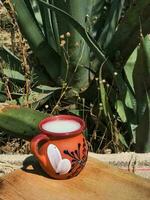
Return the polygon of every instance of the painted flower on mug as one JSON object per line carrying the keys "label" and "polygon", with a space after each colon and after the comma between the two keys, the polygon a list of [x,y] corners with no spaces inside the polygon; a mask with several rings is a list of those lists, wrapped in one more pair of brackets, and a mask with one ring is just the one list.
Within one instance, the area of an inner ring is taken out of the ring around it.
{"label": "painted flower on mug", "polygon": [[56,173],[61,175],[64,174],[68,173],[69,172],[71,168],[71,164],[70,160],[66,159],[62,159],[62,158],[61,154],[59,150],[56,146],[57,145],[51,144],[50,144],[47,149],[47,154],[50,162],[52,166]]}

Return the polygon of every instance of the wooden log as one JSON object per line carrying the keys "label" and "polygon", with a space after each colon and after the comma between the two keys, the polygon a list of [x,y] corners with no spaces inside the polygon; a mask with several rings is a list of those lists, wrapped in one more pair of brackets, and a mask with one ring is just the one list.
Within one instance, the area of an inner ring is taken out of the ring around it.
{"label": "wooden log", "polygon": [[87,164],[84,170],[77,177],[67,180],[57,180],[51,179],[45,176],[39,172],[32,170],[28,172],[23,170],[17,170],[9,175],[5,176],[0,179],[0,200],[78,200],[76,199],[85,200],[141,200],[150,200],[150,181],[125,171],[112,167],[97,160],[93,158],[89,157]]}

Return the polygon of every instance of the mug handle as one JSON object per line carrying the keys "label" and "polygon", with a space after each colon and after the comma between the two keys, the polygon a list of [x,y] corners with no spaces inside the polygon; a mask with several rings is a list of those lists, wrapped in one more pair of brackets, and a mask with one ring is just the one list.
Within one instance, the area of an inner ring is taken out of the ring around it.
{"label": "mug handle", "polygon": [[42,160],[42,155],[40,155],[39,151],[38,146],[40,142],[46,140],[44,141],[49,141],[49,137],[43,134],[40,134],[36,136],[31,140],[31,143],[30,148],[31,146],[31,152],[40,160]]}

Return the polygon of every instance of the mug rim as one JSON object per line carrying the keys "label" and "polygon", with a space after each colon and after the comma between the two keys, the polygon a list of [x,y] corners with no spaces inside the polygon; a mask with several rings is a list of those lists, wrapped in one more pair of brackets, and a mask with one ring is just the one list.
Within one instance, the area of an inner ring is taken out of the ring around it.
{"label": "mug rim", "polygon": [[[84,131],[86,127],[84,120],[77,116],[73,115],[53,115],[55,116],[51,116],[46,118],[41,121],[40,120],[39,127],[40,131],[42,131],[42,133],[47,135],[48,136],[55,138],[63,138],[70,137],[78,135]],[[79,123],[80,124],[80,128],[76,130],[72,131],[64,132],[59,132],[59,135],[58,132],[53,132],[45,130],[42,126],[46,123],[52,121],[56,121],[58,120],[73,120]]]}

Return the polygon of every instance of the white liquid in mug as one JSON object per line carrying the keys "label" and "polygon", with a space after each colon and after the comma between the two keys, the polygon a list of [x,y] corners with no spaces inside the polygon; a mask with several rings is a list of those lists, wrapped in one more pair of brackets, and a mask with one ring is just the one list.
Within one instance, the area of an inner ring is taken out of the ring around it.
{"label": "white liquid in mug", "polygon": [[80,129],[81,126],[80,123],[77,122],[73,120],[57,120],[55,121],[51,121],[44,124],[43,124],[42,128],[47,131],[55,133],[63,133],[75,131],[79,129]]}

